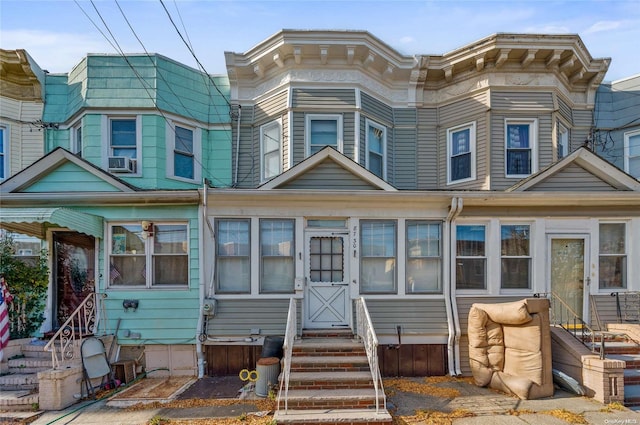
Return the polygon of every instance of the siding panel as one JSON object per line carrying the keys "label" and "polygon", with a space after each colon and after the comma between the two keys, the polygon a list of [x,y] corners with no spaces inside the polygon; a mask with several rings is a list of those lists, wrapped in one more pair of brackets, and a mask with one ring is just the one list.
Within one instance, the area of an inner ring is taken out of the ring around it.
{"label": "siding panel", "polygon": [[493,110],[528,111],[551,111],[554,109],[553,94],[549,92],[500,92],[496,91],[491,93],[491,106]]}
{"label": "siding panel", "polygon": [[358,177],[352,174],[331,160],[323,161],[323,162],[299,178],[282,186],[282,188],[293,189],[319,189],[342,190],[376,190],[377,188],[362,180]]}
{"label": "siding panel", "polygon": [[289,303],[289,299],[244,299],[240,300],[224,299],[218,299],[216,315],[209,319],[207,326],[207,334],[211,337],[247,337],[251,335],[251,329],[260,327],[261,335],[285,335]]}
{"label": "siding panel", "polygon": [[575,164],[571,164],[552,176],[551,176],[530,189],[530,191],[566,191],[571,192],[614,191],[617,189]]}
{"label": "siding panel", "polygon": [[351,89],[304,89],[300,88],[293,90],[292,106],[295,108],[306,107],[333,107],[331,108],[350,106],[355,106],[355,90]]}
{"label": "siding panel", "polygon": [[396,326],[402,326],[402,334],[408,336],[420,335],[425,336],[448,336],[446,308],[444,299],[433,299],[411,300],[404,299],[394,300],[367,299],[366,303],[377,335],[396,336],[397,332]]}
{"label": "siding panel", "polygon": [[422,190],[432,190],[437,188],[437,184],[440,165],[438,161],[440,147],[438,143],[437,122],[438,111],[434,108],[421,108],[417,110],[417,121],[418,125],[416,139],[416,188]]}

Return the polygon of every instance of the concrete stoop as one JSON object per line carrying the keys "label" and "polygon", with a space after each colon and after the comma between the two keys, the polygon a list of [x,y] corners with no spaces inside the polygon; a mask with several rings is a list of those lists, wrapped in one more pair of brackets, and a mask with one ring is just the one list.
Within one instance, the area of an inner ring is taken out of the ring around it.
{"label": "concrete stoop", "polygon": [[39,344],[32,344],[29,339],[13,342],[19,346],[13,346],[12,356],[5,364],[6,374],[0,376],[0,410],[19,411],[34,410],[39,404],[39,384],[38,373],[51,369],[52,365],[51,354],[43,350],[43,345]]}
{"label": "concrete stoop", "polygon": [[303,332],[303,337],[294,343],[286,411],[284,404],[284,394],[282,394],[279,408],[274,415],[275,421],[279,424],[295,425],[312,424],[342,424],[346,425],[391,424],[393,419],[384,405],[384,396],[380,388],[377,396],[378,410],[376,412],[376,393],[363,344],[355,339],[351,331],[341,330]]}

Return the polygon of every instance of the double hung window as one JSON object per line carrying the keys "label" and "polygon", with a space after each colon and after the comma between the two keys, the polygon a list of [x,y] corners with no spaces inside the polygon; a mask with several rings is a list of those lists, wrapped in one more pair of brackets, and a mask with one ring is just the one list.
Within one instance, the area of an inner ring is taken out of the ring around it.
{"label": "double hung window", "polygon": [[406,293],[429,293],[442,291],[442,283],[441,222],[419,221],[407,221],[406,226]]}
{"label": "double hung window", "polygon": [[625,133],[624,138],[624,168],[626,172],[638,179],[640,179],[640,130]]}
{"label": "double hung window", "polygon": [[366,120],[366,126],[367,130],[366,135],[366,149],[367,153],[366,162],[366,168],[380,178],[385,179],[386,177],[386,128],[369,120]]}
{"label": "double hung window", "polygon": [[7,176],[7,175],[9,169],[7,149],[8,151],[8,127],[0,124],[0,181],[4,180]]}
{"label": "double hung window", "polygon": [[531,260],[530,243],[530,226],[525,224],[501,225],[501,287],[504,289],[529,289],[531,286]]}
{"label": "double hung window", "polygon": [[109,263],[109,282],[112,287],[122,286],[149,287],[187,286],[189,258],[188,251],[187,225],[178,223],[149,224],[144,227],[138,223],[110,225]]}
{"label": "double hung window", "polygon": [[600,223],[599,228],[599,286],[601,289],[626,288],[627,283],[626,227],[625,223]]}
{"label": "double hung window", "polygon": [[260,219],[260,226],[261,284],[261,293],[286,293],[293,292],[294,288],[295,261],[294,260],[294,220],[288,219]]}
{"label": "double hung window", "polygon": [[361,293],[396,293],[397,289],[396,279],[397,232],[396,230],[397,226],[396,222],[392,220],[363,220],[361,223],[361,234],[360,279]]}
{"label": "double hung window", "polygon": [[536,157],[536,147],[537,121],[532,119],[523,120],[511,119],[505,120],[505,168],[507,177],[526,177],[536,171],[537,164]]}
{"label": "double hung window", "polygon": [[463,181],[475,179],[475,148],[476,144],[475,137],[475,122],[452,128],[447,130],[448,173],[448,183],[455,183]]}
{"label": "double hung window", "polygon": [[486,247],[486,225],[458,225],[456,228],[456,259],[455,263],[456,271],[456,285],[457,289],[486,289],[486,272],[487,268]]}
{"label": "double hung window", "polygon": [[326,146],[330,146],[342,153],[342,115],[330,115],[310,114],[306,116],[306,150],[307,156],[311,155],[319,151]]}
{"label": "double hung window", "polygon": [[218,219],[216,223],[216,281],[218,293],[249,293],[251,289],[250,282],[251,267],[250,266],[250,221],[247,219]]}
{"label": "double hung window", "polygon": [[174,176],[192,180],[193,180],[195,175],[194,135],[194,133],[192,129],[187,128],[176,125],[174,132]]}
{"label": "double hung window", "polygon": [[281,155],[281,138],[282,130],[280,120],[276,120],[264,125],[260,128],[261,148],[261,180],[264,181],[268,180],[280,174],[282,169],[281,166],[282,162]]}
{"label": "double hung window", "polygon": [[137,156],[137,125],[135,118],[114,118],[110,120],[110,142],[111,156],[125,156],[135,160]]}

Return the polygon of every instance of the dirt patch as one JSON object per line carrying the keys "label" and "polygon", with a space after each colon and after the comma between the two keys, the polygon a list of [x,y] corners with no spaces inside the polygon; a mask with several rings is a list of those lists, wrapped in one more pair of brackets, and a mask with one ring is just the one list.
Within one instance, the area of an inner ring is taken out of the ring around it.
{"label": "dirt patch", "polygon": [[122,400],[135,399],[146,400],[168,399],[180,391],[184,387],[194,380],[192,377],[169,377],[165,378],[145,378],[136,383],[132,386],[116,395],[112,400]]}

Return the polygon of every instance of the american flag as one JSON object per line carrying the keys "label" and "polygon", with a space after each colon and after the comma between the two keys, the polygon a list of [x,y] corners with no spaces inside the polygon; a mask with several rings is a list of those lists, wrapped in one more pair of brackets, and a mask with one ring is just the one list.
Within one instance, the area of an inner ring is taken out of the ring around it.
{"label": "american flag", "polygon": [[0,276],[0,287],[1,285],[0,294],[0,362],[4,356],[4,349],[8,344],[10,336],[10,327],[8,310],[7,305],[8,303],[12,302],[13,298],[8,289],[4,276]]}

